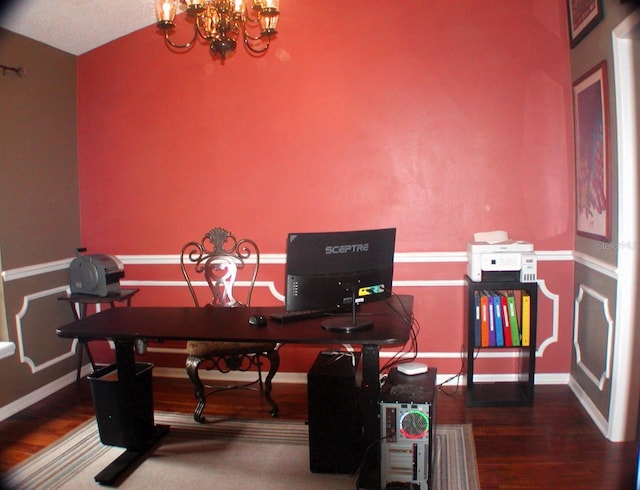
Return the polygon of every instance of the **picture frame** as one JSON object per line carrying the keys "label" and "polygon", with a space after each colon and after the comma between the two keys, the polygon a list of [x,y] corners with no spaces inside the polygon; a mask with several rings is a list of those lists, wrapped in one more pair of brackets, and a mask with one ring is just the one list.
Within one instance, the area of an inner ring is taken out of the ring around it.
{"label": "picture frame", "polygon": [[604,18],[602,4],[602,0],[567,0],[568,18],[569,23],[570,45],[572,49]]}
{"label": "picture frame", "polygon": [[610,241],[610,177],[609,146],[609,120],[607,70],[607,61],[603,60],[573,83],[574,136],[575,144],[576,198],[576,228],[577,234],[606,241]]}

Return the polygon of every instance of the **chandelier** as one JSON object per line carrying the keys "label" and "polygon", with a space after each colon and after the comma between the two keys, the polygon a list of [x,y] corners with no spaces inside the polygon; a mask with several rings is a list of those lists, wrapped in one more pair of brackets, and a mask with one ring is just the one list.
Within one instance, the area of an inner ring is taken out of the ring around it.
{"label": "chandelier", "polygon": [[[175,17],[177,12],[179,0],[156,0],[155,4],[157,21],[157,27],[164,31],[165,42],[172,48],[180,50],[186,50],[190,48],[199,36],[208,42],[213,57],[218,56],[224,61],[228,54],[235,52],[238,37],[242,36],[245,47],[251,54],[258,55],[264,54],[269,48],[271,37],[278,33],[276,29],[279,15],[279,0],[181,0],[186,6],[187,19],[193,22],[194,30],[191,40],[184,44],[175,43],[169,38],[175,27]],[[253,4],[248,7],[247,3]]]}

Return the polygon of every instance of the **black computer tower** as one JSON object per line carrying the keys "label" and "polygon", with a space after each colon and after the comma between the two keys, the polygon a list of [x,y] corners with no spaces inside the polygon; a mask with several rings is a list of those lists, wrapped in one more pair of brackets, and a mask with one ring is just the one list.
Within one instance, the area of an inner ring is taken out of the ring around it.
{"label": "black computer tower", "polygon": [[394,368],[390,373],[381,390],[380,416],[381,420],[380,467],[380,488],[383,490],[391,488],[405,488],[413,490],[430,490],[432,486],[433,467],[435,451],[435,389],[436,369],[429,369],[428,373],[410,376],[400,373]]}
{"label": "black computer tower", "polygon": [[362,418],[359,401],[359,388],[356,381],[357,377],[356,373],[360,357],[359,353],[319,353],[307,376],[308,386],[308,410],[310,471],[316,473],[331,473],[350,474],[355,473],[359,466],[364,452],[364,442],[362,428]]}

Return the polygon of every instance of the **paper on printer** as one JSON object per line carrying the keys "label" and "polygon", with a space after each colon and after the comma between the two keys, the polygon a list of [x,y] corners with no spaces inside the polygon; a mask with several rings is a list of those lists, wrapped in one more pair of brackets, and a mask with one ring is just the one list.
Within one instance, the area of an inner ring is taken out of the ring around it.
{"label": "paper on printer", "polygon": [[470,279],[475,282],[486,281],[506,281],[537,282],[537,262],[532,243],[509,239],[507,231],[495,231],[474,233],[474,242],[468,243],[467,251],[468,255],[468,268],[467,273]]}

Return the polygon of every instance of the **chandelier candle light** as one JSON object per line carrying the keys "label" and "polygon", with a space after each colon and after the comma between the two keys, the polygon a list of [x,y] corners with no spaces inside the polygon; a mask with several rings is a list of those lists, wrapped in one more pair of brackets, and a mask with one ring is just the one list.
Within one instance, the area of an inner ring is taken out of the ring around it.
{"label": "chandelier candle light", "polygon": [[[170,34],[175,27],[175,18],[180,0],[156,0],[155,5],[158,28],[164,31],[164,37],[167,45],[175,49],[184,50],[190,49],[198,36],[209,42],[212,56],[220,56],[223,62],[229,54],[234,54],[236,47],[236,40],[241,34],[246,48],[251,54],[258,55],[264,54],[269,47],[271,38],[277,33],[276,29],[279,16],[279,0],[181,0],[186,6],[187,18],[194,21],[194,33],[190,41],[184,44],[175,43],[170,38]],[[254,30],[256,35],[249,34],[249,29]]]}

